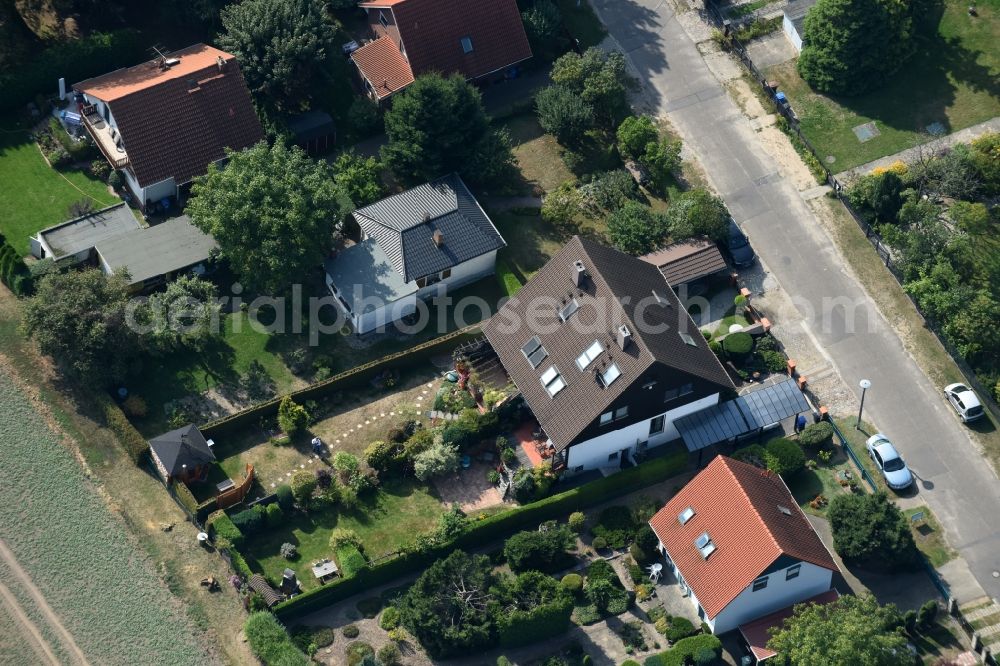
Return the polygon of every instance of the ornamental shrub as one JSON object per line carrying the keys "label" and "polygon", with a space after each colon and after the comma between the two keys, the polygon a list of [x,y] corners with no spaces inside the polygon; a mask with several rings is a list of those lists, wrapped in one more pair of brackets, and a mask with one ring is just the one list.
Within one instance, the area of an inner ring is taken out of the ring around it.
{"label": "ornamental shrub", "polygon": [[544,531],[523,531],[515,534],[506,540],[504,548],[504,556],[511,569],[517,572],[532,570],[551,572],[563,567],[567,562],[569,549],[575,540],[569,526],[561,525]]}
{"label": "ornamental shrub", "polygon": [[299,470],[294,472],[291,478],[291,492],[296,502],[303,507],[308,507],[313,492],[318,484],[315,475],[308,470]]}
{"label": "ornamental shrub", "polygon": [[278,486],[275,492],[277,497],[277,503],[283,510],[287,511],[292,509],[294,504],[294,498],[291,487],[287,484],[283,484]]}
{"label": "ornamental shrub", "polygon": [[284,517],[284,513],[281,507],[278,503],[273,503],[265,506],[265,516],[267,527],[276,527],[282,524]]}
{"label": "ornamental shrub", "polygon": [[577,511],[569,515],[567,523],[569,527],[573,532],[578,534],[581,532],[586,520],[586,516],[583,512]]}
{"label": "ornamental shrub", "polygon": [[274,615],[266,611],[252,612],[244,624],[244,632],[251,649],[263,663],[269,665],[294,666],[307,666],[310,662],[307,656],[295,646],[287,632]]}
{"label": "ornamental shrub", "polygon": [[727,355],[738,358],[746,355],[750,353],[753,347],[753,337],[748,333],[740,331],[741,332],[731,333],[724,338],[722,343],[723,349]]}
{"label": "ornamental shrub", "polygon": [[210,536],[216,541],[216,545],[220,548],[224,548],[223,540],[231,546],[237,549],[241,548],[244,542],[244,535],[224,512],[220,510],[214,512],[207,517],[205,525]]}
{"label": "ornamental shrub", "polygon": [[398,646],[394,643],[390,642],[378,649],[377,654],[378,661],[384,666],[397,666],[400,662],[401,656],[401,652]]}
{"label": "ornamental shrub", "polygon": [[936,600],[931,599],[922,605],[917,612],[916,624],[919,629],[924,630],[928,629],[935,621],[939,608]]}
{"label": "ornamental shrub", "polygon": [[247,535],[256,533],[265,526],[266,522],[264,506],[256,505],[251,508],[234,514],[231,519],[234,525],[242,532]]}
{"label": "ornamental shrub", "polygon": [[595,561],[587,568],[586,573],[587,583],[590,584],[597,581],[601,581],[618,582],[617,574],[612,567],[606,560],[601,559]]}
{"label": "ornamental shrub", "polygon": [[582,590],[583,586],[583,579],[581,575],[575,573],[565,574],[561,580],[561,586],[575,596],[578,596]]}
{"label": "ornamental shrub", "polygon": [[278,423],[282,431],[291,436],[294,436],[308,426],[310,418],[308,413],[304,408],[293,401],[290,396],[286,396],[280,401],[278,412]]}
{"label": "ornamental shrub", "polygon": [[595,536],[592,541],[592,545],[595,550],[602,550],[607,548],[608,546],[607,540],[601,536]]}
{"label": "ornamental shrub", "polygon": [[912,569],[918,561],[918,555],[909,522],[897,506],[883,493],[871,494],[840,494],[830,502],[828,514],[834,539],[834,548],[845,561],[881,569],[896,570]]}
{"label": "ornamental shrub", "polygon": [[756,444],[752,444],[736,451],[731,456],[733,459],[759,467],[763,469],[767,467],[766,454],[764,447]]}
{"label": "ornamental shrub", "polygon": [[834,432],[833,425],[827,421],[820,421],[820,422],[808,425],[800,434],[798,441],[801,446],[807,448],[825,448],[831,444]]}
{"label": "ornamental shrub", "polygon": [[671,643],[675,643],[687,637],[698,633],[698,630],[691,621],[686,618],[679,616],[670,617],[669,625],[664,635]]}
{"label": "ornamental shrub", "polygon": [[353,624],[349,624],[344,626],[342,632],[345,637],[349,639],[353,639],[358,637],[360,633],[359,628]]}
{"label": "ornamental shrub", "polygon": [[298,556],[298,551],[296,546],[292,543],[284,542],[281,546],[279,551],[282,557],[288,560],[295,560]]}
{"label": "ornamental shrub", "polygon": [[603,537],[611,547],[617,549],[624,548],[632,539],[637,527],[631,508],[620,505],[616,505],[604,509],[599,515],[596,523],[591,530],[595,536]]}
{"label": "ornamental shrub", "polygon": [[331,533],[329,540],[329,544],[330,548],[335,550],[348,545],[352,545],[360,549],[362,545],[361,539],[356,532],[347,528],[335,528]]}
{"label": "ornamental shrub", "polygon": [[805,464],[805,455],[801,448],[796,442],[783,438],[777,438],[765,444],[765,460],[767,469],[782,476],[790,476],[804,468]]}
{"label": "ornamental shrub", "polygon": [[398,609],[392,605],[383,610],[379,619],[379,626],[384,630],[389,631],[399,626],[400,622],[400,614]]}

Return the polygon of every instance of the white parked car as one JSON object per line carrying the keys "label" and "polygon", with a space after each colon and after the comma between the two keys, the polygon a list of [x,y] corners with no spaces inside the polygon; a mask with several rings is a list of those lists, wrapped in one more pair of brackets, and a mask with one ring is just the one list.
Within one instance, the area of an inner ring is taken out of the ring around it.
{"label": "white parked car", "polygon": [[872,436],[866,442],[868,453],[883,476],[887,485],[894,490],[902,490],[910,486],[913,482],[913,477],[910,471],[890,440],[884,435],[880,433]]}
{"label": "white parked car", "polygon": [[949,402],[959,415],[963,422],[967,423],[975,420],[983,416],[984,409],[977,395],[968,387],[960,383],[954,383],[944,387],[944,392]]}

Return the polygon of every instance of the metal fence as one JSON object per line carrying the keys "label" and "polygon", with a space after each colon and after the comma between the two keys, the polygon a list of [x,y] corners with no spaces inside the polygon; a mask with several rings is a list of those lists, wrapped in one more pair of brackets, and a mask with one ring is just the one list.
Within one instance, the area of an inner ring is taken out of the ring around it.
{"label": "metal fence", "polygon": [[[852,206],[845,193],[846,188],[826,166],[823,157],[800,130],[799,122],[790,104],[782,104],[777,98],[778,91],[772,87],[759,69],[753,63],[746,46],[736,35],[716,4],[711,0],[706,0],[704,13],[725,36],[727,44],[757,82],[778,113],[787,121],[787,130],[797,138],[813,157],[823,172],[826,184],[831,187],[835,195],[863,232],[881,260],[900,286],[904,284],[902,271],[893,259],[892,251],[867,219]],[[925,316],[914,299],[904,291],[907,297],[928,326],[962,372],[966,381],[978,394],[995,419],[1000,420],[1000,407],[994,399],[992,389],[982,384],[971,367],[954,346],[940,334],[941,324]]]}

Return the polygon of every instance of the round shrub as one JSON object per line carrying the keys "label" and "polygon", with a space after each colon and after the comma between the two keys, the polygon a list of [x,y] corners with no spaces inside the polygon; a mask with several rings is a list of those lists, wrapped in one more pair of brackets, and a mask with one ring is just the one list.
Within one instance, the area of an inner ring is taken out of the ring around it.
{"label": "round shrub", "polygon": [[571,530],[576,533],[580,533],[586,520],[585,513],[577,511],[570,514],[567,522]]}
{"label": "round shrub", "polygon": [[766,369],[770,372],[774,373],[784,371],[786,368],[786,361],[785,357],[781,352],[766,350],[758,350],[761,359]]}
{"label": "round shrub", "polygon": [[281,545],[280,549],[280,553],[282,557],[288,560],[292,560],[298,557],[297,547],[293,544],[286,542]]}
{"label": "round shrub", "polygon": [[665,616],[667,617],[662,617],[655,621],[654,628],[660,635],[665,635],[670,628],[670,620],[669,616]]}
{"label": "round shrub", "polygon": [[738,294],[734,299],[734,306],[739,307],[745,305],[747,301],[747,297],[742,294]]}
{"label": "round shrub", "polygon": [[809,425],[799,435],[799,442],[801,446],[808,448],[825,448],[831,444],[834,432],[833,425],[825,420]]}
{"label": "round shrub", "polygon": [[391,642],[384,645],[378,650],[377,655],[378,661],[385,666],[396,666],[400,663],[401,657],[401,652],[399,647],[394,643]]}
{"label": "round shrub", "polygon": [[673,643],[698,633],[698,630],[691,621],[683,617],[676,616],[670,618],[669,625],[665,634],[666,638]]}
{"label": "round shrub", "polygon": [[349,624],[343,627],[342,632],[345,637],[349,639],[357,638],[360,633],[359,629],[355,624]]}
{"label": "round shrub", "polygon": [[281,524],[284,519],[284,513],[281,507],[278,503],[273,503],[265,506],[265,512],[266,522],[269,527],[275,527]]}
{"label": "round shrub", "polygon": [[592,544],[593,548],[597,550],[601,550],[606,549],[608,545],[607,541],[604,537],[598,536],[592,540]]}
{"label": "round shrub", "polygon": [[782,476],[792,475],[805,467],[805,454],[797,443],[784,438],[778,438],[767,443],[765,447],[765,458],[767,469]]}
{"label": "round shrub", "polygon": [[357,533],[350,529],[346,528],[334,528],[330,535],[329,542],[330,547],[335,550],[347,545],[352,545],[360,550],[362,547],[362,542]]}
{"label": "round shrub", "polygon": [[283,484],[278,486],[276,490],[277,501],[279,506],[286,511],[293,508],[294,498],[290,485]]}
{"label": "round shrub", "polygon": [[623,662],[621,666],[641,666],[639,663],[633,660],[630,659]]}
{"label": "round shrub", "polygon": [[577,597],[583,589],[583,578],[579,574],[571,573],[565,575],[561,580],[562,587]]}
{"label": "round shrub", "polygon": [[753,347],[753,338],[749,333],[743,332],[737,332],[727,335],[723,340],[722,346],[725,353],[731,356],[740,357],[749,354]]}
{"label": "round shrub", "polygon": [[709,343],[709,349],[718,356],[723,350],[722,343],[716,340],[710,340]]}
{"label": "round shrub", "polygon": [[384,630],[389,631],[399,626],[400,620],[400,614],[398,609],[393,606],[388,606],[382,613],[379,619],[379,626]]}
{"label": "round shrub", "polygon": [[360,666],[367,658],[375,656],[375,652],[373,647],[367,643],[358,641],[349,645],[347,649],[347,666]]}

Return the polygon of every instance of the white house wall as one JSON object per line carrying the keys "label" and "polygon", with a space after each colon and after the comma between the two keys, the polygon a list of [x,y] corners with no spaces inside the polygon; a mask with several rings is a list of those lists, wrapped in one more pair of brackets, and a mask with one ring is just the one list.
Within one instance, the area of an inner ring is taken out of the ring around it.
{"label": "white house wall", "polygon": [[801,52],[802,48],[802,41],[801,37],[797,32],[791,19],[787,15],[783,15],[783,30],[784,32],[795,48],[797,52]]}
{"label": "white house wall", "polygon": [[418,297],[425,299],[433,298],[439,291],[442,285],[447,287],[449,294],[459,288],[483,278],[494,274],[497,251],[492,251],[462,263],[452,268],[450,276],[442,281],[421,289],[417,293]]}
{"label": "white house wall", "polygon": [[745,589],[714,618],[714,633],[722,633],[736,628],[740,625],[789,606],[829,590],[832,583],[832,571],[806,562],[801,562],[800,574],[791,580],[785,580],[787,568],[769,574],[767,587],[756,592],[752,588],[752,584]]}
{"label": "white house wall", "polygon": [[144,196],[146,202],[156,202],[167,197],[174,197],[177,193],[177,187],[173,178],[169,178],[165,180],[145,187]]}
{"label": "white house wall", "polygon": [[[709,396],[663,413],[665,423],[663,432],[653,436],[649,436],[649,431],[651,418],[603,434],[599,436],[574,445],[569,450],[567,468],[574,472],[619,465],[620,458],[609,461],[608,456],[627,447],[634,453],[635,446],[641,442],[648,442],[648,447],[652,448],[678,438],[679,434],[673,422],[679,418],[717,404],[719,399],[719,393]],[[584,470],[577,470],[582,465]]]}

